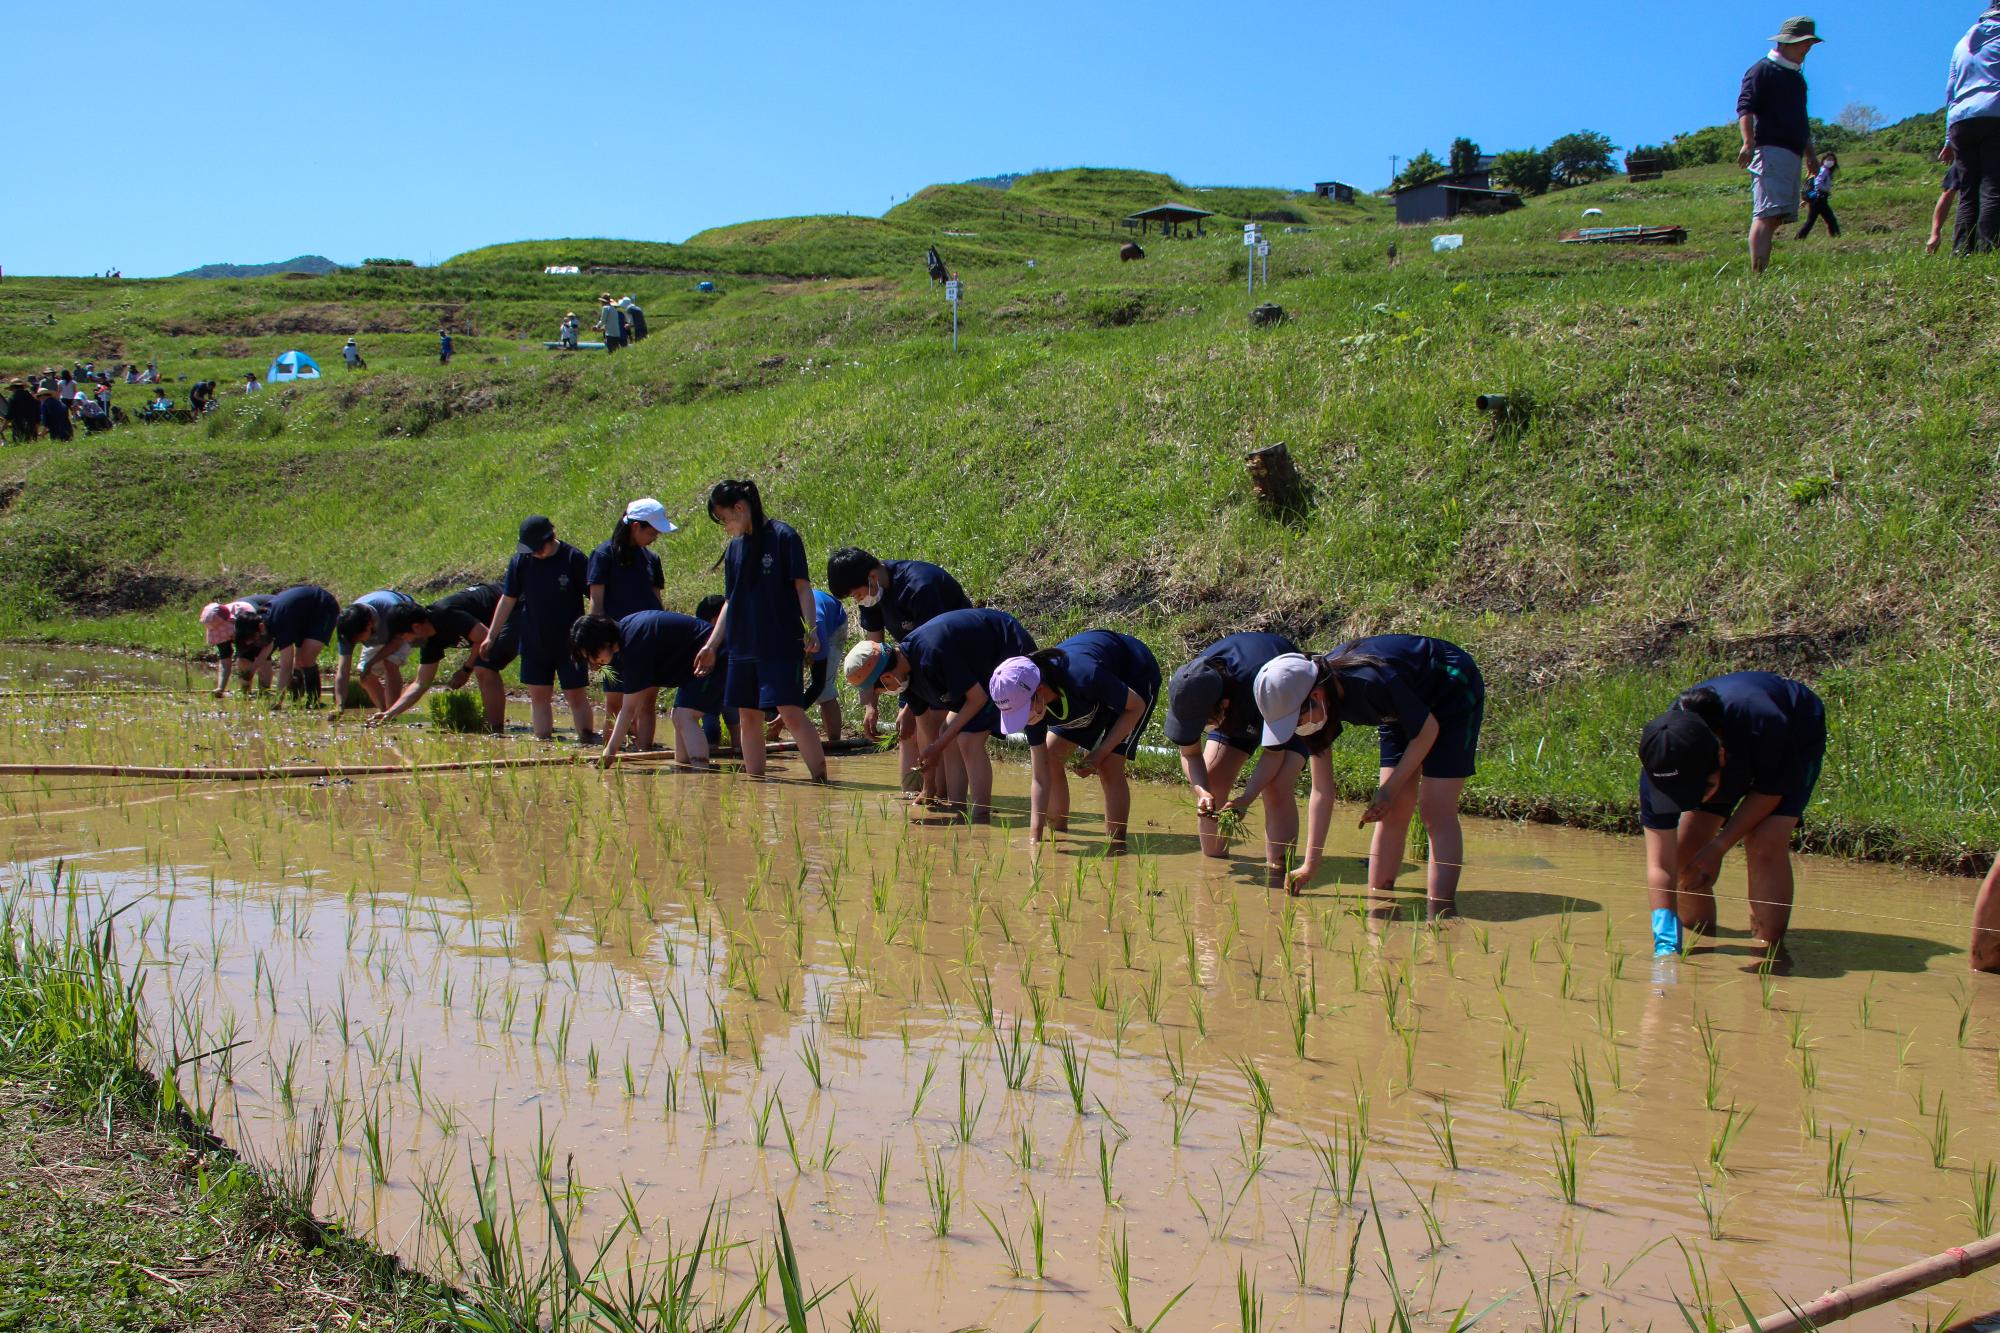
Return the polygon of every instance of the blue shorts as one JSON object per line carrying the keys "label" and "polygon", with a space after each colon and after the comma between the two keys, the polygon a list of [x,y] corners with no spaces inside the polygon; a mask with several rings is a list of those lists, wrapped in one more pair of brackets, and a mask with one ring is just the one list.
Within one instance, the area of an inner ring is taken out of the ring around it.
{"label": "blue shorts", "polygon": [[510,617],[497,636],[487,643],[484,655],[477,660],[476,665],[500,673],[519,657],[520,639],[518,619]]}
{"label": "blue shorts", "polygon": [[[1826,740],[1823,715],[1817,734],[1805,742],[1807,749],[1798,779],[1779,794],[1780,802],[1773,814],[1780,817],[1802,819],[1822,771]],[[1658,831],[1677,830],[1682,812],[1665,802],[1642,771],[1640,779],[1640,810],[1642,827]],[[1727,819],[1749,792],[1725,790],[1716,799],[1699,807],[1702,812]]]}
{"label": "blue shorts", "polygon": [[[1145,701],[1145,708],[1130,735],[1111,751],[1129,758],[1136,756],[1152,715],[1160,686],[1160,679],[1156,668],[1150,682],[1142,682],[1135,688]],[[1101,709],[1101,719],[1080,730],[1070,730],[1048,727],[1047,735],[1070,742],[1085,752],[1094,751],[1116,724],[1120,716]]]}
{"label": "blue shorts", "polygon": [[[1470,778],[1476,771],[1475,755],[1479,734],[1483,724],[1484,698],[1483,678],[1474,669],[1463,672],[1466,694],[1441,706],[1434,715],[1438,723],[1438,734],[1422,765],[1422,776],[1444,780]],[[1378,726],[1380,766],[1385,769],[1393,768],[1403,759],[1410,738],[1399,725]]]}
{"label": "blue shorts", "polygon": [[673,708],[686,709],[705,715],[719,715],[724,707],[727,661],[722,661],[706,676],[696,678],[677,688]]}
{"label": "blue shorts", "polygon": [[729,662],[725,687],[725,702],[728,707],[770,712],[780,708],[804,706],[803,661],[798,658],[746,658],[732,657]]}
{"label": "blue shorts", "polygon": [[[316,589],[317,596],[309,599],[310,607],[288,607],[284,624],[270,634],[273,649],[298,648],[308,641],[316,641],[323,646],[335,642],[337,635],[336,626],[341,607],[331,593]],[[270,617],[268,611],[266,623],[268,630]],[[290,637],[295,631],[298,637]]]}
{"label": "blue shorts", "polygon": [[583,662],[571,653],[566,644],[559,648],[541,645],[523,646],[519,656],[519,677],[523,686],[550,686],[559,682],[563,690],[579,689],[588,685],[588,671]]}

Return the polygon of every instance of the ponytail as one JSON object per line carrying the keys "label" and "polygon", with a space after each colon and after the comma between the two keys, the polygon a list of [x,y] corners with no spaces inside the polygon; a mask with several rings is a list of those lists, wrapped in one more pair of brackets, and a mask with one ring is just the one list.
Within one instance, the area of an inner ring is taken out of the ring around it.
{"label": "ponytail", "polygon": [[1677,697],[1674,708],[1696,714],[1711,730],[1719,735],[1724,719],[1723,706],[1716,691],[1706,685],[1685,690]]}
{"label": "ponytail", "polygon": [[621,517],[616,524],[611,539],[614,557],[620,565],[630,565],[636,557],[638,549],[631,536],[631,520]]}
{"label": "ponytail", "polygon": [[1317,754],[1325,752],[1344,729],[1334,704],[1341,692],[1337,683],[1340,678],[1353,671],[1370,668],[1383,669],[1390,665],[1386,660],[1375,655],[1350,648],[1340,653],[1319,658],[1314,688],[1326,690],[1327,697],[1327,721],[1319,732],[1305,739],[1310,753]]}

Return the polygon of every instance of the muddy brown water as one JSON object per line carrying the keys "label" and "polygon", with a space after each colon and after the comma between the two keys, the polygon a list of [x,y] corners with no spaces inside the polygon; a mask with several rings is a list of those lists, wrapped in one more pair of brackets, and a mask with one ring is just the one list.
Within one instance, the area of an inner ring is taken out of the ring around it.
{"label": "muddy brown water", "polygon": [[[495,1176],[531,1250],[544,1242],[543,1174],[585,1253],[611,1235],[614,1265],[688,1246],[708,1215],[736,1243],[703,1270],[704,1285],[740,1300],[764,1266],[781,1202],[808,1280],[827,1288],[830,1327],[861,1295],[893,1329],[1118,1327],[1120,1258],[1141,1327],[1187,1286],[1162,1328],[1239,1327],[1240,1284],[1254,1284],[1266,1328],[1336,1328],[1389,1326],[1398,1306],[1441,1328],[1498,1300],[1486,1327],[1681,1327],[1738,1320],[1732,1284],[1761,1312],[1970,1239],[1998,1140],[2000,985],[1965,973],[1966,882],[1803,859],[1790,972],[1761,976],[1745,937],[1741,866],[1724,875],[1724,936],[1678,961],[1650,959],[1638,840],[1472,822],[1461,920],[1436,929],[1412,920],[1422,889],[1382,902],[1360,890],[1365,834],[1337,818],[1332,881],[1297,901],[1267,892],[1249,858],[1201,858],[1178,789],[1139,790],[1134,854],[1104,859],[1086,784],[1076,830],[1034,860],[1024,838],[1025,769],[1000,768],[1001,823],[969,830],[908,812],[891,758],[838,759],[831,787],[713,775],[558,768],[254,786],[0,778],[8,887],[47,912],[58,861],[74,895],[122,904],[123,956],[142,965],[161,1051],[233,1050],[182,1067],[180,1087],[214,1106],[222,1135],[259,1161],[283,1161],[323,1110],[335,1152],[318,1204],[409,1260],[452,1280],[474,1265],[472,1168]],[[175,683],[144,663],[0,653],[0,759],[229,763],[550,754],[515,740],[366,732],[203,697],[103,695],[104,686]],[[2000,1305],[1993,1281],[1973,1278],[1854,1324],[1886,1329]],[[1017,1033],[1026,1075],[1010,1090],[1001,1049]],[[77,686],[74,697],[19,694],[53,680]],[[1040,1276],[1028,1222],[1046,1219]],[[1019,1274],[985,1217],[1013,1237]]]}

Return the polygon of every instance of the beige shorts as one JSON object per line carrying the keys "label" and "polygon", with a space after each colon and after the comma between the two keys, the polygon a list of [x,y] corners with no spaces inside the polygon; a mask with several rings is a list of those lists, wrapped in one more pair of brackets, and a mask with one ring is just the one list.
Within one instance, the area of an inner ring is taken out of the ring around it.
{"label": "beige shorts", "polygon": [[1749,169],[1753,176],[1753,218],[1792,221],[1799,215],[1802,189],[1802,155],[1782,147],[1766,146],[1756,150]]}

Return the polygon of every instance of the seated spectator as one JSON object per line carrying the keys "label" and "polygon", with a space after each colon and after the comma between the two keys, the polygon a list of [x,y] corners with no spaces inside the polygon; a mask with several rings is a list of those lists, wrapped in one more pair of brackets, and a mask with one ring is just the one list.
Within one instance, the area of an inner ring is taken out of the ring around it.
{"label": "seated spectator", "polygon": [[52,439],[67,442],[75,437],[68,410],[53,388],[44,387],[38,394],[42,430]]}
{"label": "seated spectator", "polygon": [[245,374],[243,390],[244,394],[253,394],[261,391],[263,386],[253,371]]}
{"label": "seated spectator", "polygon": [[174,403],[168,396],[163,388],[156,388],[155,395],[146,406],[145,415],[149,417],[159,417],[171,414],[174,409]]}

